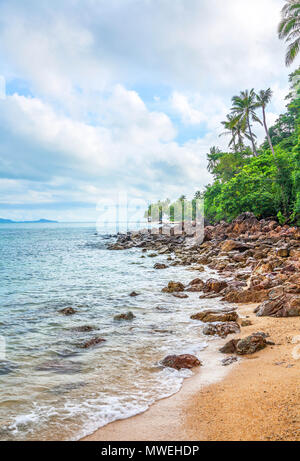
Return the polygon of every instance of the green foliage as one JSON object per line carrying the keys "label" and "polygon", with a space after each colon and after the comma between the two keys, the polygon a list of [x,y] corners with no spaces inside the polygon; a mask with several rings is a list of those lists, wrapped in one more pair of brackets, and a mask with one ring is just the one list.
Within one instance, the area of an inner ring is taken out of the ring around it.
{"label": "green foliage", "polygon": [[278,29],[279,38],[284,39],[288,43],[288,47],[286,57],[286,65],[289,66],[294,60],[298,54],[300,49],[300,0],[287,0],[282,10],[282,17]]}
{"label": "green foliage", "polygon": [[[233,97],[234,104],[233,109],[237,115],[236,120],[250,134],[253,150],[244,147],[240,149],[236,145],[232,152],[223,152],[215,146],[208,155],[208,167],[214,178],[214,183],[206,188],[204,196],[205,200],[205,216],[213,222],[225,219],[230,221],[243,212],[249,211],[254,213],[257,217],[277,216],[281,223],[300,220],[300,91],[299,87],[300,77],[300,68],[290,76],[291,92],[287,97],[288,103],[286,113],[280,116],[273,127],[268,130],[265,121],[264,111],[272,96],[271,90],[262,91],[256,96],[253,90],[242,92],[240,97]],[[266,134],[270,136],[257,151],[254,143],[255,134],[251,132],[250,121],[258,121],[255,111],[258,107],[262,108]],[[230,125],[225,125],[228,130]]]}

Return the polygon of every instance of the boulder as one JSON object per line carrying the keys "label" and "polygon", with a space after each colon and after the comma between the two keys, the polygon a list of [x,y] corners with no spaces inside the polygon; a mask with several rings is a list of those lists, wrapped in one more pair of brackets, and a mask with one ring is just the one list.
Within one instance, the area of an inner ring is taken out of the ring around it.
{"label": "boulder", "polygon": [[246,338],[242,339],[237,342],[236,349],[236,353],[239,355],[243,355],[252,354],[258,351],[263,349],[267,346],[267,342],[264,335],[260,333],[254,333]]}
{"label": "boulder", "polygon": [[235,334],[240,332],[240,326],[235,322],[220,322],[216,323],[209,323],[205,326],[203,330],[203,334],[208,335],[216,335],[221,337],[224,338],[230,334]]}
{"label": "boulder", "polygon": [[223,347],[218,350],[223,353],[236,353],[239,355],[243,355],[252,354],[256,352],[265,348],[269,342],[266,339],[267,335],[263,333],[259,332],[251,335],[243,339],[234,339],[226,343]]}
{"label": "boulder", "polygon": [[240,289],[238,290],[232,290],[228,291],[222,300],[232,303],[254,303],[261,302],[269,298],[268,297],[269,290],[259,290],[257,291],[252,289],[246,290]]}
{"label": "boulder", "polygon": [[230,252],[235,250],[236,251],[243,252],[249,249],[249,246],[244,244],[244,243],[232,240],[226,240],[222,245],[221,247],[221,251],[224,252]]}
{"label": "boulder", "polygon": [[282,317],[293,317],[300,316],[300,296],[294,296],[290,294],[285,294],[282,296],[280,296],[274,299],[270,299],[262,303],[256,308],[254,312],[255,312],[257,316]]}
{"label": "boulder", "polygon": [[125,320],[129,321],[134,319],[135,317],[135,316],[130,310],[129,312],[121,314],[118,314],[114,316],[114,320],[120,321]]}
{"label": "boulder", "polygon": [[223,289],[227,288],[228,284],[226,281],[214,279],[210,279],[206,281],[206,282],[203,289],[204,292],[209,292],[220,293]]}
{"label": "boulder", "polygon": [[237,312],[233,310],[229,311],[211,310],[205,310],[203,311],[198,313],[191,316],[191,319],[195,320],[199,320],[206,323],[213,322],[236,322],[238,318],[238,316]]}
{"label": "boulder", "polygon": [[289,257],[289,249],[287,248],[279,248],[276,253],[278,257],[285,258]]}
{"label": "boulder", "polygon": [[168,284],[168,286],[162,289],[162,292],[167,293],[181,292],[184,291],[185,287],[184,286],[181,282],[177,282],[171,281]]}
{"label": "boulder", "polygon": [[173,368],[178,370],[183,369],[191,369],[195,367],[201,366],[202,364],[198,359],[198,358],[192,355],[188,354],[185,354],[181,355],[170,355],[164,358],[162,362],[161,362],[164,367],[168,367]]}

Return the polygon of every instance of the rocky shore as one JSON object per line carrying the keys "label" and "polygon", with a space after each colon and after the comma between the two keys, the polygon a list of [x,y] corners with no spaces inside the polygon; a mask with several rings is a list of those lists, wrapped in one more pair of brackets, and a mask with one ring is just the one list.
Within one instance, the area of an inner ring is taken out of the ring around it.
{"label": "rocky shore", "polygon": [[[228,308],[216,311],[205,310],[194,314],[191,319],[205,322],[204,334],[223,337],[240,331],[240,327],[247,326],[247,320],[238,322],[238,315],[235,311],[237,304],[259,303],[255,310],[256,316],[285,317],[300,316],[300,227],[280,226],[275,219],[259,220],[251,213],[243,213],[231,223],[222,222],[216,226],[205,225],[202,241],[197,241],[196,232],[191,225],[185,227],[185,232],[181,232],[180,226],[175,227],[172,237],[169,227],[149,231],[145,230],[118,236],[115,243],[108,245],[111,250],[122,250],[135,247],[141,249],[143,257],[154,257],[165,254],[170,266],[185,265],[199,272],[199,277],[193,280],[186,286],[179,281],[170,281],[163,291],[177,297],[187,297],[189,292],[198,292],[201,298],[218,298],[228,304]],[[245,350],[245,341],[241,351],[241,346],[236,343],[223,348],[222,352],[234,352],[245,354],[256,350],[253,344],[257,342],[257,347],[264,347],[269,343],[259,334],[250,340],[249,351]],[[216,271],[217,277],[204,281],[200,278],[205,266]],[[156,263],[153,268],[160,270],[167,268],[167,264]]]}
{"label": "rocky shore", "polygon": [[[169,235],[168,229],[134,232],[117,236],[115,242],[108,245],[111,250],[120,251],[131,248],[140,248],[142,258],[148,257],[153,258],[153,267],[158,270],[181,265],[200,274],[186,285],[179,280],[171,280],[162,291],[170,296],[185,298],[192,293],[199,293],[199,299],[219,298],[221,307],[214,310],[207,308],[195,312],[190,318],[190,322],[202,322],[204,335],[220,337],[224,344],[219,349],[221,365],[226,366],[238,363],[225,381],[206,390],[189,385],[194,394],[182,399],[178,396],[171,397],[168,402],[158,403],[145,414],[132,418],[130,422],[116,422],[90,436],[88,440],[122,440],[133,440],[128,437],[128,427],[138,431],[135,440],[240,440],[298,439],[299,435],[295,429],[298,419],[294,416],[297,405],[297,383],[298,357],[293,357],[294,340],[300,332],[300,231],[298,227],[280,226],[275,219],[259,220],[252,213],[245,213],[229,224],[224,222],[214,226],[206,225],[202,241],[197,240],[195,231],[191,225],[184,234]],[[162,357],[161,365],[177,369],[203,367],[202,357],[185,354]],[[153,428],[153,434],[146,437],[142,431],[143,426],[162,418],[163,407],[173,414],[172,422],[166,417],[159,433]],[[252,411],[252,396],[257,396],[257,411],[266,407],[271,427],[264,425],[265,415],[256,416]],[[279,424],[277,420],[283,405],[295,419]],[[200,277],[206,267],[213,270],[214,278]],[[166,261],[157,263],[154,259],[159,255],[166,255]],[[270,402],[265,402],[265,393],[273,392]],[[218,402],[217,407],[210,397],[212,391]],[[249,426],[241,429],[243,417]],[[290,369],[290,377],[285,375],[284,369]],[[252,360],[240,361],[241,357]],[[259,357],[259,363],[252,362]],[[280,391],[286,387],[284,395]],[[235,375],[233,387],[232,374]],[[186,416],[182,422],[183,411]],[[213,419],[217,424],[211,426]],[[225,424],[232,429],[227,430]],[[250,385],[252,394],[248,390]]]}

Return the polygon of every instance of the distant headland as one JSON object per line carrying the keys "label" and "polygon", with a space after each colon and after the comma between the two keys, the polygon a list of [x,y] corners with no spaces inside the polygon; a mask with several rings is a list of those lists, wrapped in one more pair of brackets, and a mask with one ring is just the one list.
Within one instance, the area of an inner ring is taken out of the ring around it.
{"label": "distant headland", "polygon": [[25,223],[57,223],[58,221],[43,219],[31,221],[15,221],[13,220],[0,218],[0,224],[8,224]]}

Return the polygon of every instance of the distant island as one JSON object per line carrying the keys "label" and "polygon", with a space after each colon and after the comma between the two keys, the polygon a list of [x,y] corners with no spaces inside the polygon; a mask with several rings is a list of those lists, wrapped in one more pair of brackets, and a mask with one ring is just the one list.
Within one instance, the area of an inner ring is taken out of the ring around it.
{"label": "distant island", "polygon": [[15,221],[8,219],[4,219],[0,218],[0,224],[21,223],[57,223],[58,221],[49,220],[45,219],[42,219],[34,221]]}

